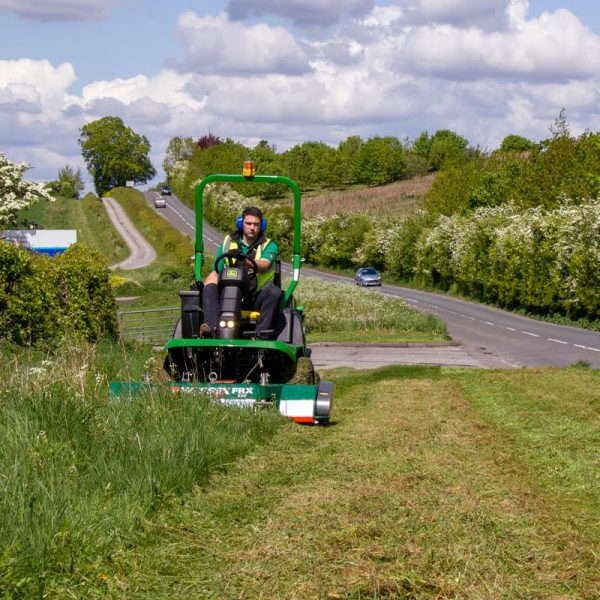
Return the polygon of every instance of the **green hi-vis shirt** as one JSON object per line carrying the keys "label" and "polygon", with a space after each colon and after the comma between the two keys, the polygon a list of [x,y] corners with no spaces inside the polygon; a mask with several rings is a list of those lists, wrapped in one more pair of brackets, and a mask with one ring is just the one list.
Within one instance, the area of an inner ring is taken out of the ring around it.
{"label": "green hi-vis shirt", "polygon": [[[278,245],[273,240],[269,240],[261,255],[261,259],[265,259],[269,261],[272,266],[279,253]],[[244,254],[248,254],[249,247],[240,239],[235,241]],[[216,255],[216,257],[223,255],[225,239],[220,246]],[[226,262],[226,261],[221,259],[220,263],[221,269]],[[212,266],[214,270],[218,270],[216,263]]]}

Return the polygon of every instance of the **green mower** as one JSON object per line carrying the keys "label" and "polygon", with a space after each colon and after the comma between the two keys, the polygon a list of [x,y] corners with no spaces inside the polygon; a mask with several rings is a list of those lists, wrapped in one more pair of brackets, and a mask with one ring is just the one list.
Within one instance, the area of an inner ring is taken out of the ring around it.
{"label": "green mower", "polygon": [[[187,394],[202,393],[222,403],[240,406],[276,408],[285,416],[297,422],[315,424],[327,424],[330,420],[332,401],[332,382],[320,382],[312,363],[305,339],[303,307],[296,305],[293,294],[298,282],[302,262],[300,251],[301,196],[299,186],[292,180],[284,176],[255,175],[253,162],[245,162],[243,174],[216,174],[207,176],[197,186],[195,194],[196,230],[194,269],[195,281],[189,290],[180,291],[181,314],[171,339],[167,342],[164,368],[171,380],[169,386],[172,391]],[[249,182],[287,185],[292,190],[294,198],[294,223],[292,277],[286,289],[282,288],[280,261],[276,261],[274,284],[282,289],[280,302],[270,339],[259,339],[254,330],[259,313],[242,309],[242,302],[252,276],[246,265],[249,261],[247,257],[237,262],[238,253],[226,253],[215,258],[218,265],[225,264],[219,274],[219,325],[213,337],[201,337],[200,326],[204,320],[202,301],[204,253],[203,232],[203,196],[206,186],[214,182]],[[134,393],[149,385],[135,382],[114,382],[110,384],[110,394],[119,396]]]}

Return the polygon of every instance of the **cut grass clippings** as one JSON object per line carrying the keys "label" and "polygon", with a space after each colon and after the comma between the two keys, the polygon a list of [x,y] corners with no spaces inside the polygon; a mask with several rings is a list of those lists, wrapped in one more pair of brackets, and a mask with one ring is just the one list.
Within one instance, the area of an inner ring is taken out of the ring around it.
{"label": "cut grass clippings", "polygon": [[[255,598],[259,599],[358,598],[598,598],[600,533],[592,524],[599,522],[597,461],[590,460],[598,440],[598,372],[587,369],[540,369],[518,372],[452,370],[432,367],[393,367],[370,372],[336,371],[335,379],[335,425],[328,428],[287,427],[259,451],[239,461],[229,473],[213,479],[211,488],[191,495],[184,503],[148,524],[145,543],[116,557],[104,583],[111,594],[121,588],[126,598]],[[550,469],[554,447],[569,449],[569,478],[562,468]],[[548,399],[554,395],[558,379],[569,389],[569,407]],[[511,381],[523,391],[514,402],[506,402]],[[547,444],[539,443],[550,423]]]}

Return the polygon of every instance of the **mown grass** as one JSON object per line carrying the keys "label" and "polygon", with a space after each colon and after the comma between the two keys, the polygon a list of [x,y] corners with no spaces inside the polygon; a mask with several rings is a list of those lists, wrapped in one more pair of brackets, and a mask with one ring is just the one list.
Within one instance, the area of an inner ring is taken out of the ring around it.
{"label": "mown grass", "polygon": [[67,343],[49,352],[2,347],[0,402],[0,540],[0,598],[85,597],[85,589],[101,584],[101,565],[111,561],[115,554],[144,537],[145,521],[196,486],[205,487],[210,478],[274,434],[285,421],[276,411],[230,410],[201,396],[180,398],[167,392],[153,391],[132,398],[107,398],[107,382],[112,379],[143,379],[153,360],[151,347],[104,343],[96,348],[83,343]]}
{"label": "mown grass", "polygon": [[[342,598],[346,599],[419,598],[599,598],[600,548],[597,447],[600,428],[600,373],[581,368],[516,371],[466,371],[427,367],[394,367],[367,372],[339,371],[334,375],[336,400],[335,426],[327,428],[285,427],[258,452],[247,455],[230,472],[215,479],[210,489],[189,495],[180,507],[158,516],[147,528],[145,544],[129,550],[110,565],[105,582],[107,593],[129,598]],[[556,384],[569,391],[568,406],[559,401]],[[517,392],[511,401],[513,384]]]}

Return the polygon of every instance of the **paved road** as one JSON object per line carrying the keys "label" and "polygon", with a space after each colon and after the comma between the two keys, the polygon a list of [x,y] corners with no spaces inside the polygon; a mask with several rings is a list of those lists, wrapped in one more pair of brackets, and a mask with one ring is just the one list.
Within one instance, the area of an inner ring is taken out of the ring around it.
{"label": "paved road", "polygon": [[142,268],[153,262],[156,258],[156,254],[153,248],[143,237],[133,225],[125,212],[117,202],[112,198],[104,198],[103,201],[110,219],[130,250],[130,254],[128,258],[116,264],[110,266],[111,270],[118,268],[128,270]]}
{"label": "paved road", "polygon": [[[482,366],[496,368],[512,368],[543,365],[564,366],[581,361],[591,364],[594,368],[600,368],[600,333],[576,328],[550,324],[519,316],[509,312],[440,294],[431,293],[390,285],[384,285],[373,291],[403,298],[415,308],[440,317],[445,321],[452,339],[457,345],[451,350],[424,348],[417,352],[414,347],[399,349],[399,353],[414,355],[421,354],[421,360],[425,362],[430,358],[432,364],[445,354],[445,360],[450,360],[449,355],[465,366]],[[168,201],[167,209],[155,209],[175,227],[195,239],[195,213],[173,196]],[[215,252],[222,238],[222,233],[205,224],[203,230],[206,249]],[[331,281],[351,282],[351,278],[322,272],[308,268],[302,268],[302,276],[312,276]],[[315,362],[326,359],[325,353],[333,354],[333,347],[319,350],[315,346],[314,353]],[[382,357],[391,351],[389,347],[381,346],[373,350],[372,356]],[[365,348],[360,349],[366,363],[371,361]],[[146,193],[146,197],[152,206],[155,193]],[[340,355],[349,356],[348,350],[339,350]],[[377,364],[377,359],[373,358],[372,362]]]}

